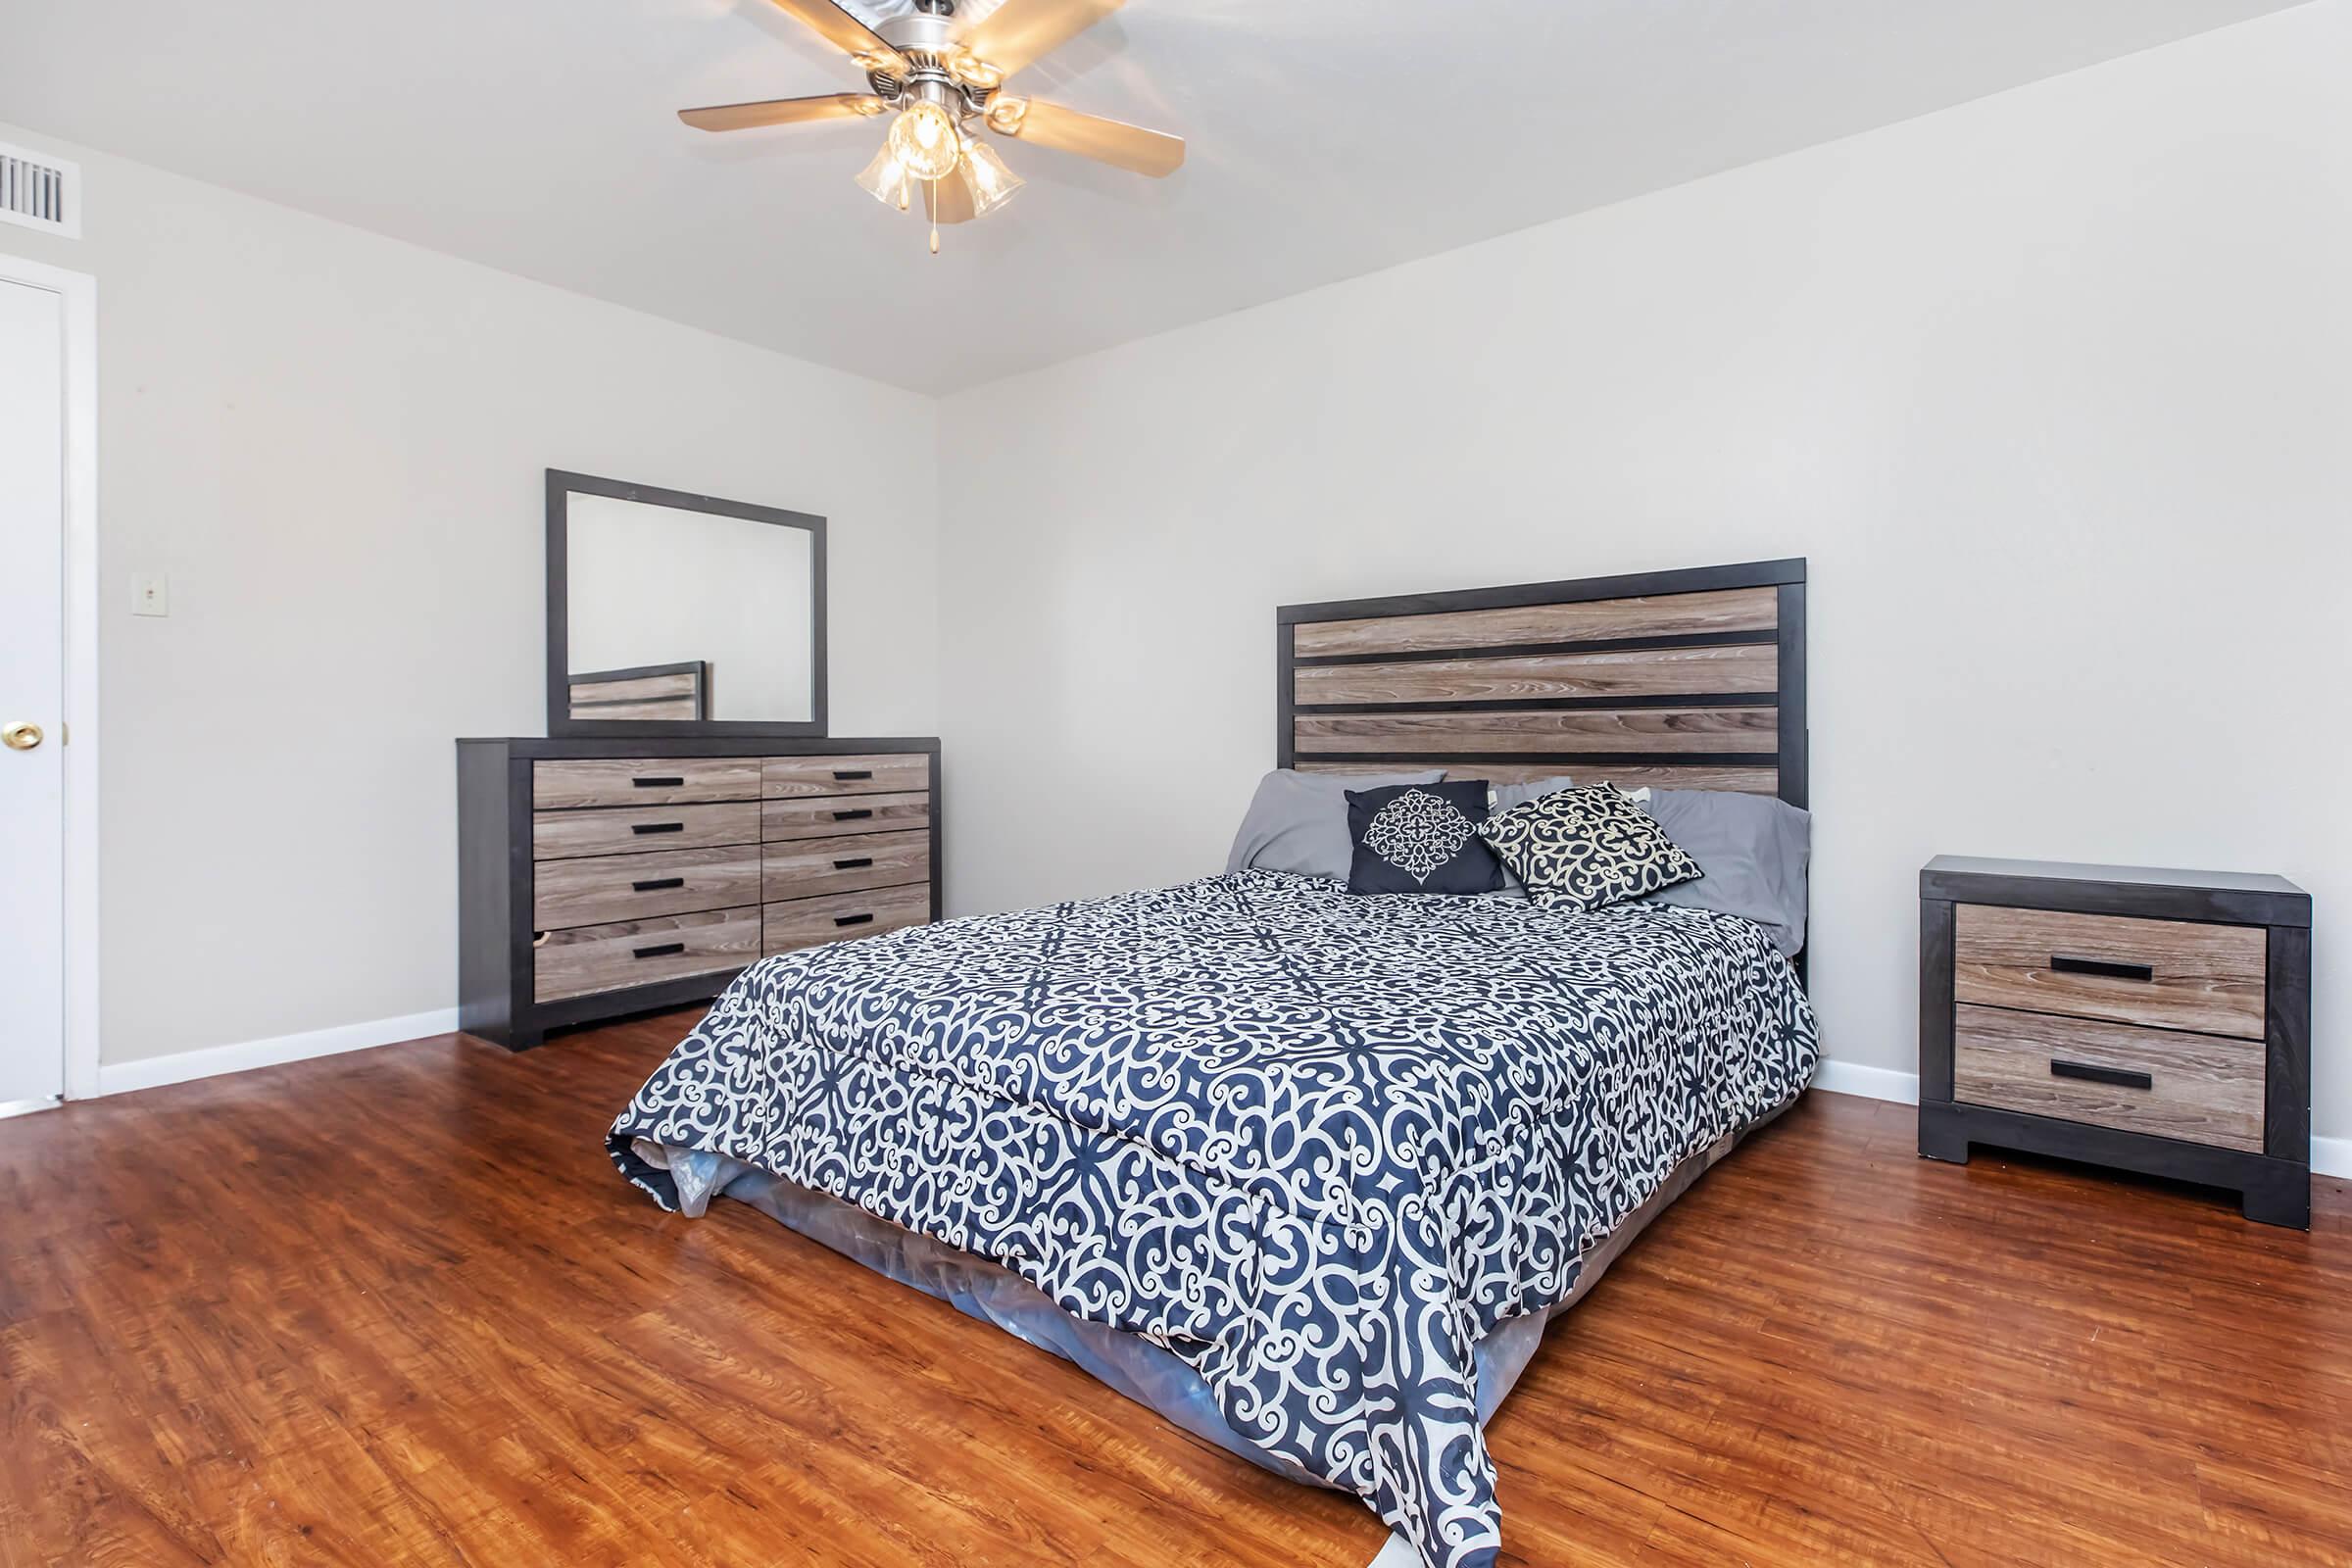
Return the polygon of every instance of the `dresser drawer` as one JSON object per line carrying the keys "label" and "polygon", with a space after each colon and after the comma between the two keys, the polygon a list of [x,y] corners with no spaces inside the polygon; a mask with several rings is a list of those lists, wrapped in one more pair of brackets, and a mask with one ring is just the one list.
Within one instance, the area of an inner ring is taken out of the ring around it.
{"label": "dresser drawer", "polygon": [[840,940],[849,940],[925,923],[931,915],[929,887],[917,886],[827,896],[767,905],[763,910],[764,952],[771,956]]}
{"label": "dresser drawer", "polygon": [[2260,1153],[2264,1146],[2265,1049],[2260,1042],[1963,1004],[1955,1011],[1953,1098],[1959,1102]]}
{"label": "dresser drawer", "polygon": [[532,764],[533,808],[544,809],[758,800],[761,789],[761,758],[707,758],[635,760],[543,760]]}
{"label": "dresser drawer", "polygon": [[757,844],[760,837],[760,805],[755,801],[733,804],[535,812],[532,825],[533,853],[536,859],[650,853],[741,844]]}
{"label": "dresser drawer", "polygon": [[534,993],[536,1002],[545,1003],[744,967],[760,957],[760,910],[755,906],[638,920],[549,932],[534,952]]}
{"label": "dresser drawer", "polygon": [[1961,904],[1955,906],[1954,984],[1956,1001],[2258,1040],[2266,1035],[2267,931],[2263,928]]}
{"label": "dresser drawer", "polygon": [[931,861],[928,830],[775,842],[764,846],[762,899],[772,903],[826,894],[929,882]]}
{"label": "dresser drawer", "polygon": [[931,786],[928,756],[923,753],[864,756],[769,758],[764,760],[763,795],[770,800],[850,794],[877,794],[927,791]]}
{"label": "dresser drawer", "polygon": [[750,844],[711,849],[551,860],[536,866],[533,879],[533,925],[540,930],[579,926],[733,907],[762,901],[760,847]]}
{"label": "dresser drawer", "polygon": [[925,794],[892,794],[766,801],[760,808],[761,835],[767,841],[788,840],[929,828],[931,796]]}

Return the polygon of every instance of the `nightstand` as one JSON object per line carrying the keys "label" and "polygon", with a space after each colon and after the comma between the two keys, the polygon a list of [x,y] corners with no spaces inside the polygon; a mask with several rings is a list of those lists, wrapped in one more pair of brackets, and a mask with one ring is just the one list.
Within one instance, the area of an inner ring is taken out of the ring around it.
{"label": "nightstand", "polygon": [[2309,1226],[2310,897],[2283,877],[1939,857],[1921,872],[1920,1154],[1965,1164],[1972,1143],[2009,1148],[2238,1191],[2246,1218],[2304,1229]]}

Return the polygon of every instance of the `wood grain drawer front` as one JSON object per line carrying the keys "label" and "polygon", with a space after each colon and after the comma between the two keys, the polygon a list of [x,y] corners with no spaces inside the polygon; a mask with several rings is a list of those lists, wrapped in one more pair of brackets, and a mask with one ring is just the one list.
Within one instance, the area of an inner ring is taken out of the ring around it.
{"label": "wood grain drawer front", "polygon": [[767,842],[928,828],[930,821],[930,794],[887,794],[766,801],[761,808],[761,835]]}
{"label": "wood grain drawer front", "polygon": [[772,903],[835,893],[928,883],[931,875],[930,834],[920,830],[780,842],[764,846],[762,899]]}
{"label": "wood grain drawer front", "polygon": [[1955,908],[1955,996],[1961,1002],[2260,1040],[2266,1033],[2267,931],[2259,928],[1960,904]]}
{"label": "wood grain drawer front", "polygon": [[764,952],[770,956],[832,942],[858,938],[925,923],[931,918],[930,892],[926,885],[827,896],[767,905],[763,910]]}
{"label": "wood grain drawer front", "polygon": [[760,956],[761,921],[758,906],[748,907],[639,920],[550,932],[535,952],[535,1000],[545,1003],[748,966]]}
{"label": "wood grain drawer front", "polygon": [[749,844],[713,849],[553,860],[535,867],[533,882],[534,929],[547,930],[718,909],[756,904],[762,900],[760,847]]}
{"label": "wood grain drawer front", "polygon": [[761,758],[748,758],[562,760],[542,760],[532,764],[533,806],[539,809],[638,806],[758,800],[761,786]]}
{"label": "wood grain drawer front", "polygon": [[1964,1004],[1955,1009],[1954,1098],[1960,1102],[2255,1152],[2264,1150],[2264,1046],[2251,1041]]}
{"label": "wood grain drawer front", "polygon": [[603,810],[535,812],[532,825],[534,858],[541,860],[568,858],[654,853],[760,842],[761,807],[756,801],[731,804],[621,808]]}
{"label": "wood grain drawer front", "polygon": [[927,791],[931,787],[929,758],[925,754],[768,758],[764,762],[763,795],[770,800],[855,794],[880,794]]}

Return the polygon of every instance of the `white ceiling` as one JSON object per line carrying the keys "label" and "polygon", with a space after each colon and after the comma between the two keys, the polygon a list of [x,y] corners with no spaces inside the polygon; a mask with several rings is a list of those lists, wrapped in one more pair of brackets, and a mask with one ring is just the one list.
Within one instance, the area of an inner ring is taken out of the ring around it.
{"label": "white ceiling", "polygon": [[678,124],[678,107],[858,88],[858,72],[767,0],[410,0],[398,7],[289,0],[10,0],[9,46],[0,52],[0,119],[788,353],[928,392],[951,391],[1936,109],[2276,10],[2283,0],[1140,0],[1015,81],[1025,92],[1188,135],[1189,167],[1160,183],[1016,144],[1006,154],[1030,188],[1003,214],[947,231],[944,256],[929,256],[919,220],[885,209],[852,184],[881,134],[865,121],[710,136]]}

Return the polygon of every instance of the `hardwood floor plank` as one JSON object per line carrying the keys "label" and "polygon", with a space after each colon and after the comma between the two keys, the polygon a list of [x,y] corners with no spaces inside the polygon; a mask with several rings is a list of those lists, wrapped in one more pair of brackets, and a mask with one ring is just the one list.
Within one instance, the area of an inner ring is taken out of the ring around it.
{"label": "hardwood floor plank", "polygon": [[[0,1564],[65,1568],[336,1563],[457,1565],[1151,1565],[1363,1568],[1386,1533],[1352,1498],[1284,1483],[1178,1431],[1061,1361],[723,1201],[701,1222],[663,1214],[619,1180],[602,1150],[602,1130],[692,1020],[677,1013],[571,1035],[520,1057],[456,1036],[117,1098],[0,1123]],[[2310,1235],[2248,1225],[2215,1196],[1984,1152],[1967,1168],[1917,1160],[1909,1108],[1814,1094],[1668,1211],[1548,1338],[1493,1426],[1510,1565],[2272,1565],[2352,1563],[2352,1200],[2322,1181]]]}

